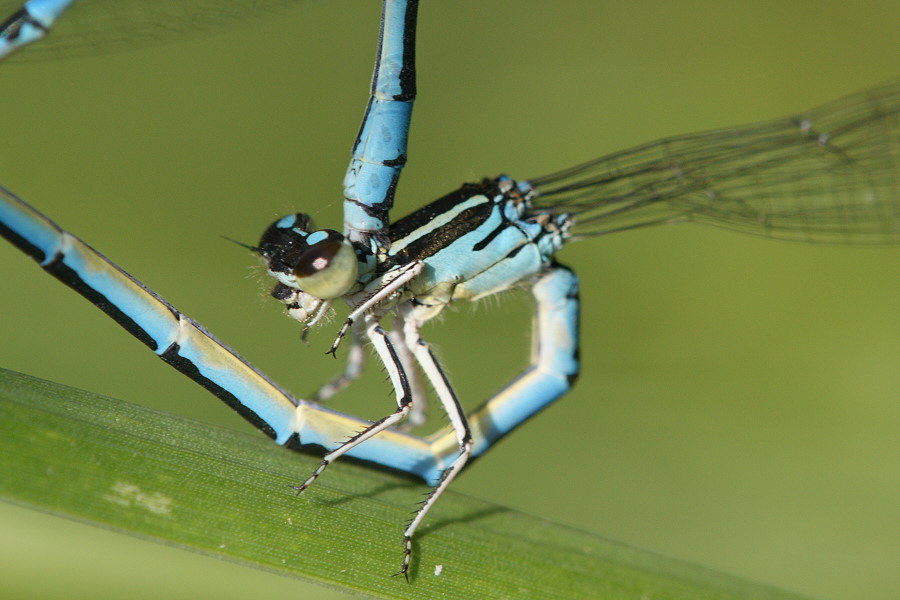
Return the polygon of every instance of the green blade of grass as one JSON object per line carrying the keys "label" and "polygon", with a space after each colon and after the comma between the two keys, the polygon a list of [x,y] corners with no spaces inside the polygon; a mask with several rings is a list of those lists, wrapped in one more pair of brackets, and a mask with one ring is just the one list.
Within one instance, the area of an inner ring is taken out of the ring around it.
{"label": "green blade of grass", "polygon": [[0,498],[28,507],[286,575],[383,598],[516,598],[795,599],[799,597],[609,541],[600,537],[452,492],[445,494],[420,531],[414,555],[410,583],[392,575],[401,559],[401,529],[426,487],[407,479],[352,464],[335,464],[315,486],[299,497],[289,488],[315,467],[318,459],[281,449],[266,439],[210,426],[0,369]]}

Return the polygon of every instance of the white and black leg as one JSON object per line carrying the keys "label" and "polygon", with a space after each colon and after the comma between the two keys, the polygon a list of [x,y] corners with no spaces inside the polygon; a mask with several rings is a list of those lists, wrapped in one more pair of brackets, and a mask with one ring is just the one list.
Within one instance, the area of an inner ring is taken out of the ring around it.
{"label": "white and black leg", "polygon": [[338,333],[331,347],[327,353],[334,355],[344,336],[361,316],[369,314],[378,304],[390,300],[393,295],[401,293],[407,284],[422,272],[424,268],[424,263],[420,261],[414,261],[391,270],[381,276],[378,285],[374,290],[361,292],[364,296],[363,300],[354,306]]}
{"label": "white and black leg", "polygon": [[299,493],[305,490],[324,470],[329,464],[356,446],[371,438],[380,432],[400,422],[408,416],[412,402],[412,397],[406,373],[388,336],[374,315],[369,314],[364,317],[366,325],[366,333],[387,371],[396,394],[397,409],[389,415],[372,423],[367,427],[355,434],[336,448],[325,455],[317,468],[301,485],[293,487]]}
{"label": "white and black leg", "polygon": [[404,322],[402,317],[397,316],[393,318],[392,329],[387,333],[406,373],[412,396],[412,405],[408,418],[401,425],[401,429],[410,429],[424,424],[426,420],[427,404],[426,392],[421,371],[412,352],[405,341]]}
{"label": "white and black leg", "polygon": [[396,574],[403,574],[407,579],[412,547],[412,540],[415,532],[427,513],[439,497],[464,467],[472,452],[472,437],[465,414],[445,375],[436,360],[428,345],[419,336],[420,322],[408,315],[403,328],[406,347],[410,350],[433,388],[450,420],[455,437],[458,454],[443,472],[431,491],[421,504],[404,532],[404,555],[400,571]]}
{"label": "white and black leg", "polygon": [[[414,428],[425,423],[427,406],[425,389],[419,369],[412,354],[405,344],[403,330],[403,321],[395,317],[393,327],[386,332],[403,370],[406,374],[412,398],[412,404],[408,417],[400,426],[401,430]],[[366,349],[364,344],[362,327],[353,326],[349,333],[351,341],[344,369],[339,375],[323,385],[309,397],[314,402],[323,403],[342,391],[361,376],[366,360]]]}

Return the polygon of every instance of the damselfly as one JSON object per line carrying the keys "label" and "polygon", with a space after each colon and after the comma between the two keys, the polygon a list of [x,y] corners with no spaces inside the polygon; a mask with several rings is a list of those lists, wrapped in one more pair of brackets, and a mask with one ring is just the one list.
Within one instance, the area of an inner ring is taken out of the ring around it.
{"label": "damselfly", "polygon": [[321,219],[320,218],[320,220],[321,220]]}

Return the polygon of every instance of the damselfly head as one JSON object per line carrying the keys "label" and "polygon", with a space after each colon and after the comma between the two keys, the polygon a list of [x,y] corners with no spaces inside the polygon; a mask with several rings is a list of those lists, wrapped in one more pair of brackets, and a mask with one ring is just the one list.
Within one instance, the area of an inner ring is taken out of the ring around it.
{"label": "damselfly head", "polygon": [[329,300],[341,297],[351,289],[359,277],[358,262],[353,248],[340,232],[328,229],[311,231],[312,225],[310,218],[304,212],[283,217],[267,228],[260,240],[258,251],[266,262],[268,271],[282,285],[322,300]]}

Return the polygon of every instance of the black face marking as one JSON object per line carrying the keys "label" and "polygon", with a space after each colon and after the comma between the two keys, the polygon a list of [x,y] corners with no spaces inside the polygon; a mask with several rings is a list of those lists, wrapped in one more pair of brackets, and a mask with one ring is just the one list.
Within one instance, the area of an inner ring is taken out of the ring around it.
{"label": "black face marking", "polygon": [[274,285],[274,287],[270,293],[271,297],[283,302],[291,298],[297,292],[289,287],[279,282]]}
{"label": "black face marking", "polygon": [[259,244],[259,253],[266,261],[270,272],[290,273],[300,257],[310,246],[306,241],[306,234],[312,225],[309,216],[303,213],[297,213],[293,222],[288,227],[284,226],[284,219],[280,219],[269,226],[261,236]]}

